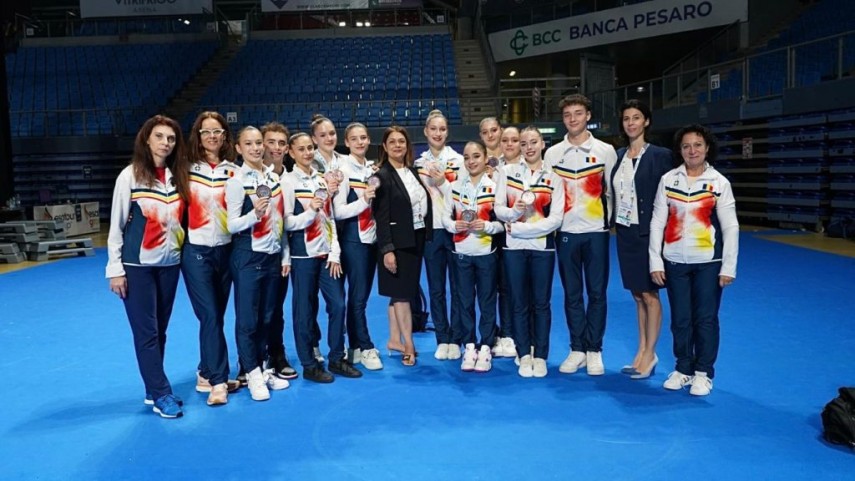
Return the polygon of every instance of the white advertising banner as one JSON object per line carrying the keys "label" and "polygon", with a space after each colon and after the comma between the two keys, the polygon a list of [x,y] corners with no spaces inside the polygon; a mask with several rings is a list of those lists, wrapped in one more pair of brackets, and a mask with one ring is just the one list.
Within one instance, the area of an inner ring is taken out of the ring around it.
{"label": "white advertising banner", "polygon": [[343,0],[261,0],[262,12],[276,12],[326,10],[330,11],[339,10],[352,10],[384,8],[395,8],[399,7],[410,8],[419,8],[422,4],[422,0],[353,0],[349,1]]}
{"label": "white advertising banner", "polygon": [[153,16],[184,15],[195,15],[213,11],[212,0],[80,0],[81,18],[114,17]]}
{"label": "white advertising banner", "polygon": [[62,220],[65,224],[65,234],[68,236],[75,236],[88,233],[99,232],[100,228],[99,206],[99,202],[87,202],[75,204],[60,204],[45,206],[33,206],[33,219],[37,221],[48,220]]}
{"label": "white advertising banner", "polygon": [[652,37],[717,26],[748,20],[748,0],[656,0],[648,2],[571,17],[490,34],[489,39],[495,61],[499,62],[594,46]]}

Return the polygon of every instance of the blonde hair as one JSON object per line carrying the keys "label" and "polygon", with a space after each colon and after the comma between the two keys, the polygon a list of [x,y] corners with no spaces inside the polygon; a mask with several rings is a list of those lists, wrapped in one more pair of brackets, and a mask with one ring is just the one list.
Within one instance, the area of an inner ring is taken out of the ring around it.
{"label": "blonde hair", "polygon": [[502,129],[501,125],[496,117],[486,117],[481,120],[479,124],[479,130],[483,128],[485,123],[491,122],[495,122],[500,129]]}
{"label": "blonde hair", "polygon": [[440,109],[435,109],[430,111],[428,115],[425,124],[426,128],[434,118],[441,118],[447,125],[448,121],[446,117]]}

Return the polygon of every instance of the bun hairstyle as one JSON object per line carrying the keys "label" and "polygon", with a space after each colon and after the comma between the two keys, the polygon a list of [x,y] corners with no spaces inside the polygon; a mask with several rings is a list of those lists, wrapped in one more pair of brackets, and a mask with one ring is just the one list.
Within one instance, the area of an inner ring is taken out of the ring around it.
{"label": "bun hairstyle", "polygon": [[442,112],[442,111],[438,109],[435,109],[430,111],[426,119],[425,126],[429,125],[432,120],[436,118],[441,118],[448,125],[448,121],[446,117]]}

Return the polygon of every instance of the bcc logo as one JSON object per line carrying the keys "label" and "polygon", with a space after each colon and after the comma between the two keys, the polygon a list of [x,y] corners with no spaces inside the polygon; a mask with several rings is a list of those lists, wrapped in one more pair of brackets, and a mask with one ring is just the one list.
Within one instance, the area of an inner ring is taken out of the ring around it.
{"label": "bcc logo", "polygon": [[[532,40],[531,46],[537,46],[560,42],[561,40],[559,29],[538,33],[534,33],[531,38]],[[511,40],[509,44],[511,48],[515,52],[517,56],[522,56],[529,45],[528,40],[529,38],[522,29],[519,29]]]}

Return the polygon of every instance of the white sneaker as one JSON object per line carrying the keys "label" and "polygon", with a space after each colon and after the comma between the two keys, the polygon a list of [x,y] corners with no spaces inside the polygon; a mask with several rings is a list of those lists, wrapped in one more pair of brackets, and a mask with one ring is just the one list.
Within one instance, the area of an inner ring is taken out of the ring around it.
{"label": "white sneaker", "polygon": [[520,359],[520,363],[518,373],[522,377],[529,378],[534,376],[533,365],[533,361],[531,355],[525,355]]}
{"label": "white sneaker", "polygon": [[477,355],[477,361],[474,368],[475,371],[482,373],[490,371],[492,366],[492,358],[491,351],[489,346],[483,345]]}
{"label": "white sneaker", "polygon": [[326,362],[325,361],[325,359],[320,350],[319,347],[313,347],[313,357],[320,363]]}
{"label": "white sneaker", "polygon": [[678,391],[682,389],[686,386],[692,383],[692,376],[686,375],[678,371],[672,371],[669,375],[667,380],[663,384],[663,388],[670,390]]}
{"label": "white sneaker", "polygon": [[596,376],[603,375],[605,371],[604,364],[602,358],[602,352],[596,351],[588,351],[586,354],[587,374],[591,376]]}
{"label": "white sneaker", "polygon": [[379,351],[376,349],[369,349],[361,352],[361,363],[366,369],[371,370],[379,370],[383,368],[383,365],[380,359]]}
{"label": "white sneaker", "polygon": [[264,376],[260,367],[256,367],[255,369],[247,373],[247,383],[253,400],[258,401],[264,401],[270,399],[270,395]]}
{"label": "white sneaker", "polygon": [[461,358],[462,353],[459,345],[455,344],[448,344],[447,353],[447,358],[450,360],[456,360]]}
{"label": "white sneaker", "polygon": [[362,353],[361,348],[356,348],[358,349],[353,349],[351,352],[351,356],[345,358],[352,364],[357,364],[361,363]]}
{"label": "white sneaker", "polygon": [[504,345],[502,342],[502,338],[496,337],[493,345],[491,351],[492,355],[496,357],[504,357]]}
{"label": "white sneaker", "polygon": [[586,353],[579,351],[571,351],[567,358],[563,361],[559,367],[559,372],[564,373],[576,373],[580,367],[586,367],[587,361]]}
{"label": "white sneaker", "polygon": [[517,354],[517,356],[515,356],[514,361],[515,365],[519,367],[520,365],[520,358]]}
{"label": "white sneaker", "polygon": [[536,377],[541,378],[546,376],[548,371],[545,359],[539,358],[535,358],[533,362],[533,376]]}
{"label": "white sneaker", "polygon": [[712,379],[708,377],[706,372],[695,371],[695,374],[691,382],[690,394],[697,396],[705,396],[709,395],[713,387]]}
{"label": "white sneaker", "polygon": [[272,369],[267,370],[263,371],[263,377],[267,387],[271,390],[282,390],[287,389],[290,385],[289,381],[276,375]]}
{"label": "white sneaker", "polygon": [[445,360],[449,359],[448,356],[448,352],[449,344],[444,343],[440,343],[437,347],[434,356],[437,360]]}
{"label": "white sneaker", "polygon": [[506,338],[501,338],[499,342],[503,345],[502,351],[503,353],[502,357],[515,357],[517,356],[515,343],[513,339],[509,337],[504,337]]}
{"label": "white sneaker", "polygon": [[476,363],[478,359],[478,354],[473,343],[468,343],[465,347],[465,352],[463,356],[463,360],[461,366],[461,370],[467,372],[473,371],[475,367]]}

